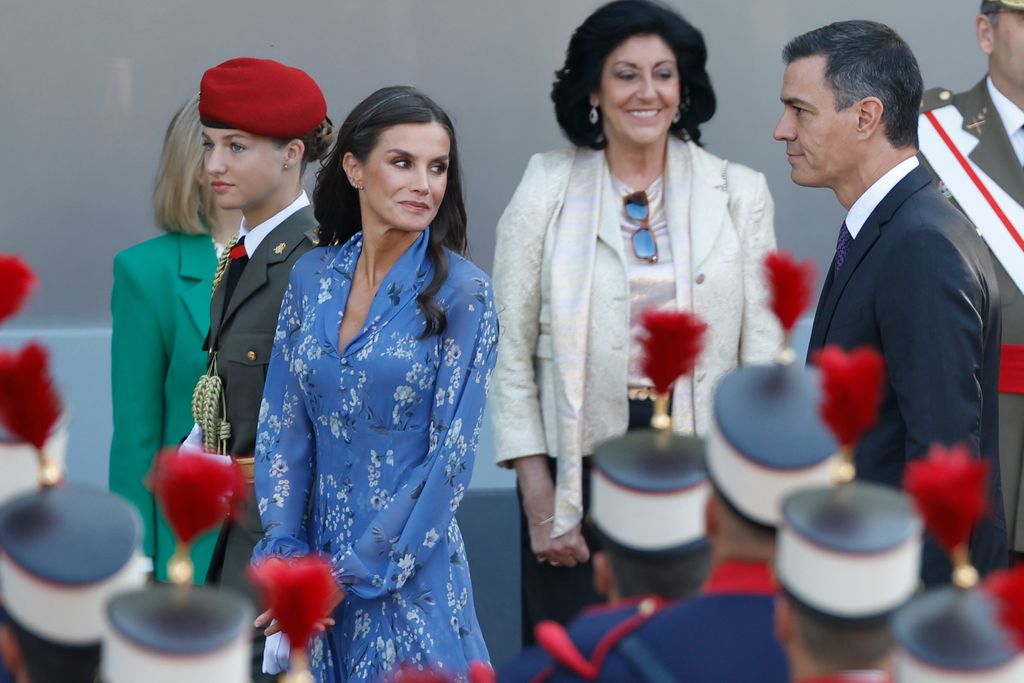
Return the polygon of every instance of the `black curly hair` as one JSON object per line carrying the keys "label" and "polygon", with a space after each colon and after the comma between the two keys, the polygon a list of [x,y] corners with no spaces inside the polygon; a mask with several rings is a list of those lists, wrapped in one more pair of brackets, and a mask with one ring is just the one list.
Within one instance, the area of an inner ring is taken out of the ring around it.
{"label": "black curly hair", "polygon": [[680,102],[688,102],[688,106],[681,108],[681,118],[670,125],[670,133],[681,139],[701,140],[699,126],[709,120],[715,112],[716,100],[705,66],[707,55],[706,46],[701,32],[668,6],[649,0],[615,0],[597,9],[576,29],[570,40],[563,67],[557,71],[551,94],[557,121],[566,137],[577,146],[602,149],[607,145],[600,125],[592,125],[588,119],[590,93],[598,88],[605,60],[614,49],[635,35],[656,35],[663,39],[675,54],[680,78]]}

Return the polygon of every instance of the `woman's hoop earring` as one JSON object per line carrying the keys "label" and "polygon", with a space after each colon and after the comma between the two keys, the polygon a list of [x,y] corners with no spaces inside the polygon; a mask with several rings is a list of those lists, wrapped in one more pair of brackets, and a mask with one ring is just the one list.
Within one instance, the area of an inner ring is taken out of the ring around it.
{"label": "woman's hoop earring", "polygon": [[673,125],[674,124],[678,124],[681,119],[682,115],[682,111],[681,106],[679,109],[678,107],[672,120]]}
{"label": "woman's hoop earring", "polygon": [[589,117],[588,115],[589,122],[593,125],[597,125],[599,121],[599,113],[596,105],[592,105],[589,111]]}

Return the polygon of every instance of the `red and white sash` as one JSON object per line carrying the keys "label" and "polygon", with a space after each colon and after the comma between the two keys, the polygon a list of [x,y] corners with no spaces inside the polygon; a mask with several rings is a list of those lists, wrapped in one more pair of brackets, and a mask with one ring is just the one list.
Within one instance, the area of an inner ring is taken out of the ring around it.
{"label": "red and white sash", "polygon": [[920,151],[975,226],[1005,270],[1020,290],[1024,292],[1024,209],[967,156],[979,142],[976,138],[962,128],[963,116],[954,105],[947,106],[922,114],[919,121],[919,139]]}

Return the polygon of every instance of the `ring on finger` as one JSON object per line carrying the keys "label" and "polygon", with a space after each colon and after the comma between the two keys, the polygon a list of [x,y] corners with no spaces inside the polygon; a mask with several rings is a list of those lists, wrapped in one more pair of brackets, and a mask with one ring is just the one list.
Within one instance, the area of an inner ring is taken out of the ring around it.
{"label": "ring on finger", "polygon": [[536,558],[537,562],[541,564],[545,563],[545,559],[543,556],[539,555],[537,555]]}

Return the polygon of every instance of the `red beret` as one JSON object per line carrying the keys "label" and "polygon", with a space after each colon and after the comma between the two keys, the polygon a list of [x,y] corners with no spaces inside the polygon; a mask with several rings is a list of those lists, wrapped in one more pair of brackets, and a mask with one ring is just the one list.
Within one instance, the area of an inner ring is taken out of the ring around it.
{"label": "red beret", "polygon": [[271,60],[244,57],[233,59],[207,70],[202,77],[200,88],[199,116],[204,125],[243,130],[253,134],[276,138],[292,138],[299,137],[316,129],[327,115],[326,101],[317,83],[305,71]]}

